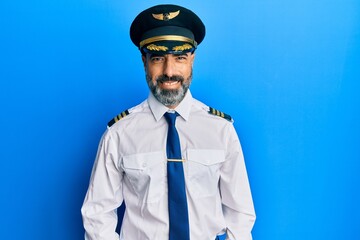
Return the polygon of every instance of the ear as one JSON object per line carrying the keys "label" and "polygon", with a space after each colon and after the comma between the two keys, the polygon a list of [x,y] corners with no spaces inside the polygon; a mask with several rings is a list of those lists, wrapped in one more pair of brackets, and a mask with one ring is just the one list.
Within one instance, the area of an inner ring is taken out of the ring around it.
{"label": "ear", "polygon": [[147,59],[146,55],[142,55],[142,60],[144,67],[145,68],[146,68],[147,60]]}
{"label": "ear", "polygon": [[193,65],[195,57],[195,52],[194,52],[190,55],[191,59],[191,64]]}

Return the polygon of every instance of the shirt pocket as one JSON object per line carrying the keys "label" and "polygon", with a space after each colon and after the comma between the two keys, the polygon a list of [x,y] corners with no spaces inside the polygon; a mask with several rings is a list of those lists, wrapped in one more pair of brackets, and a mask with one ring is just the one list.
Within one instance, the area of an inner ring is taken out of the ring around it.
{"label": "shirt pocket", "polygon": [[204,149],[198,150],[193,149],[189,149],[187,152],[187,164],[188,162],[187,171],[188,187],[192,194],[197,197],[203,197],[212,196],[218,192],[218,186],[220,175],[220,169],[222,164],[225,160],[225,154],[223,150]]}
{"label": "shirt pocket", "polygon": [[166,172],[166,158],[163,152],[153,152],[149,153],[145,153],[125,156],[123,158],[123,168],[125,172],[125,176],[128,178],[131,185],[139,199],[147,203],[158,202],[165,192]]}

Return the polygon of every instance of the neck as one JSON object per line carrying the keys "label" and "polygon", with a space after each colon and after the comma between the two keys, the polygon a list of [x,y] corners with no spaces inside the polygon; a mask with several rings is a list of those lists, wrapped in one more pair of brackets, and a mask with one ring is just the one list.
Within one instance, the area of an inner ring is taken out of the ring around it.
{"label": "neck", "polygon": [[173,105],[171,106],[165,106],[168,108],[173,110],[174,109],[179,105]]}

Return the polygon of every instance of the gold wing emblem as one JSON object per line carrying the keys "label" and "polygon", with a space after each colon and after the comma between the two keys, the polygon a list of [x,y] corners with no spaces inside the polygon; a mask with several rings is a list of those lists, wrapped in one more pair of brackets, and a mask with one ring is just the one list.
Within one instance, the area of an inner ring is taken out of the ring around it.
{"label": "gold wing emblem", "polygon": [[156,14],[152,14],[152,15],[155,19],[163,21],[167,21],[172,19],[178,16],[180,12],[180,10],[179,10],[175,12],[164,13]]}
{"label": "gold wing emblem", "polygon": [[187,50],[193,48],[190,44],[184,44],[180,46],[176,46],[172,48],[172,50],[177,51],[182,51]]}
{"label": "gold wing emblem", "polygon": [[146,47],[146,48],[150,50],[151,51],[166,51],[169,49],[165,46],[161,46],[153,44],[151,44]]}

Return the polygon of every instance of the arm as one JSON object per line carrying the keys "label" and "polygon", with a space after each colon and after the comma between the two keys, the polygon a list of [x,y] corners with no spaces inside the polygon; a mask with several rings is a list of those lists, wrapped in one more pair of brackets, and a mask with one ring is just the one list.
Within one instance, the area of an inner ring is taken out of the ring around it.
{"label": "arm", "polygon": [[122,173],[119,168],[118,159],[119,159],[116,147],[111,136],[110,129],[104,135],[100,143],[95,163],[94,164],[88,190],[81,210],[83,218],[83,222],[85,230],[85,240],[118,240],[119,236],[115,231],[117,223],[117,209],[121,204],[123,200],[122,191]]}
{"label": "arm", "polygon": [[233,125],[232,124],[229,128],[228,140],[226,156],[226,160],[221,170],[220,187],[223,211],[227,227],[227,232],[229,239],[244,240],[251,240],[252,238],[251,231],[255,221],[255,213],[249,184],[241,146]]}

